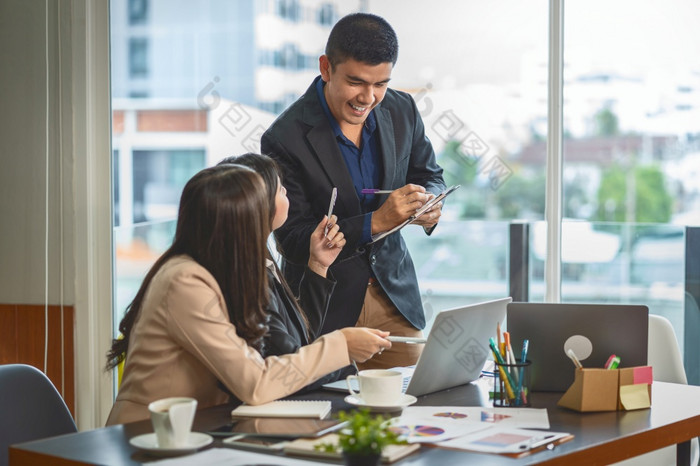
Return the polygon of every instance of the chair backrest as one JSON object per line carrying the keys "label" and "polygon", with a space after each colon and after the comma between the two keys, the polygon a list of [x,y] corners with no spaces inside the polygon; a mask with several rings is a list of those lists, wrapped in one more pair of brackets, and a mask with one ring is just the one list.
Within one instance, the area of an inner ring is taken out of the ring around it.
{"label": "chair backrest", "polygon": [[649,320],[648,343],[648,364],[652,366],[653,370],[654,380],[665,382],[687,384],[687,379],[677,339],[672,326],[668,319],[662,316],[649,314]]}
{"label": "chair backrest", "polygon": [[77,428],[65,403],[50,380],[40,371],[32,366],[21,364],[0,365],[0,466],[6,466],[8,462],[8,446],[18,443],[70,433],[77,432]]}
{"label": "chair backrest", "polygon": [[[698,345],[693,332],[700,328],[700,308],[696,299],[690,292],[685,291],[684,322],[684,336],[686,343],[685,348],[684,361],[686,369],[686,373],[689,383],[693,385],[700,385],[700,351],[698,351]],[[696,287],[697,282],[690,282],[695,284]]]}

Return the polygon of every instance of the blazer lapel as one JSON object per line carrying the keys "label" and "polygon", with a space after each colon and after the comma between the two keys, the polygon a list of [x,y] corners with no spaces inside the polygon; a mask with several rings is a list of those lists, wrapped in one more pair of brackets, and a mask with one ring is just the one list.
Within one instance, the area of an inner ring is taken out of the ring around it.
{"label": "blazer lapel", "polygon": [[337,203],[342,204],[351,216],[361,212],[360,202],[354,187],[353,182],[339,148],[332,129],[318,99],[314,82],[306,93],[307,103],[304,109],[302,119],[310,128],[306,136],[314,156],[328,176],[331,187],[338,187],[338,194]]}
{"label": "blazer lapel", "polygon": [[383,168],[383,178],[381,185],[381,189],[394,189],[393,183],[396,163],[396,150],[393,123],[388,111],[383,109],[380,105],[374,109],[379,132],[379,138]]}
{"label": "blazer lapel", "polygon": [[[268,277],[274,287],[276,295],[280,302],[280,309],[276,310],[281,314],[286,314],[296,329],[298,334],[302,340],[302,346],[310,343],[308,336],[306,327],[298,313],[296,311],[296,307],[289,296],[286,293],[282,285],[274,276],[270,271]],[[288,310],[292,310],[292,312],[288,312]]]}

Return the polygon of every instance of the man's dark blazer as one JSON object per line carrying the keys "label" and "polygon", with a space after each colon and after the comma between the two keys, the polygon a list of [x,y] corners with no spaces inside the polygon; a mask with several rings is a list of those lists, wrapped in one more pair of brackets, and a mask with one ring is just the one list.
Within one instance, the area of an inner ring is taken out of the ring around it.
{"label": "man's dark blazer", "polygon": [[[413,262],[399,231],[373,244],[361,244],[363,217],[360,202],[331,126],[321,106],[314,81],[303,96],[282,113],[262,136],[262,152],[273,157],[280,166],[290,205],[288,221],[274,232],[285,258],[283,272],[294,290],[308,261],[310,235],[327,211],[333,186],[338,188],[338,195],[334,213],[338,216],[340,228],[347,240],[347,244],[331,268],[337,283],[323,328],[323,333],[355,324],[360,314],[369,279],[372,273],[401,314],[416,328],[424,329],[425,319]],[[421,185],[435,195],[445,189],[442,170],[437,164],[432,146],[424,133],[424,126],[414,101],[409,94],[388,89],[384,99],[374,110],[377,120],[382,171],[381,189],[396,189],[410,183]]]}

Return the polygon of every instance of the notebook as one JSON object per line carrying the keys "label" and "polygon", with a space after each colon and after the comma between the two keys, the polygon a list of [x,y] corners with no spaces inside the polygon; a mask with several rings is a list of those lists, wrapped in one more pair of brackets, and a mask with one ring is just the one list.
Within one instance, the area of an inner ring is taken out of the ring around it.
{"label": "notebook", "polygon": [[520,349],[525,338],[529,339],[528,360],[532,361],[530,386],[532,391],[564,391],[574,382],[575,366],[566,355],[566,350],[572,349],[584,367],[603,368],[608,358],[613,354],[621,358],[620,367],[643,366],[647,364],[648,326],[648,307],[641,305],[546,303],[516,303],[508,304],[506,324],[516,356],[520,357]]}
{"label": "notebook", "polygon": [[[465,384],[478,379],[490,352],[488,345],[489,338],[495,335],[498,322],[503,323],[506,313],[506,306],[513,300],[509,297],[442,311],[437,315],[422,353],[414,367],[393,368],[403,373],[404,379],[404,393],[415,396],[419,396]],[[329,389],[347,392],[347,381],[342,380],[322,386]],[[359,390],[357,384],[353,382],[353,390]],[[393,345],[402,345],[406,343],[393,343]]]}
{"label": "notebook", "polygon": [[331,401],[297,400],[279,400],[255,406],[243,404],[234,409],[230,414],[234,417],[291,417],[314,418],[323,419],[331,412]]}

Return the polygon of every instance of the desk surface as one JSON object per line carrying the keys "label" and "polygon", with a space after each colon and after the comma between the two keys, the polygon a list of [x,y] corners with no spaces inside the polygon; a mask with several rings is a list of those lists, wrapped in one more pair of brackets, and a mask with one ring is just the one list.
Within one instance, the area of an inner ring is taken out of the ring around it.
{"label": "desk surface", "polygon": [[[409,465],[462,464],[470,461],[482,465],[559,464],[605,464],[634,456],[666,446],[684,442],[700,435],[700,387],[654,382],[652,409],[626,412],[578,413],[555,406],[561,393],[533,393],[533,407],[548,409],[551,430],[568,432],[576,436],[573,440],[557,446],[554,450],[547,450],[517,459],[494,455],[480,454],[427,447],[395,464]],[[21,444],[10,449],[10,464],[19,466],[45,464],[59,465],[78,464],[131,465],[158,459],[131,448],[128,441],[131,437],[153,431],[149,420],[125,425],[114,426]],[[486,389],[478,384],[471,384],[420,397],[417,406],[490,406]],[[231,406],[225,405],[198,411],[193,431],[205,431],[229,422]],[[334,411],[353,408],[344,402],[342,394],[324,391],[298,398],[318,399],[319,395],[332,400]]]}

